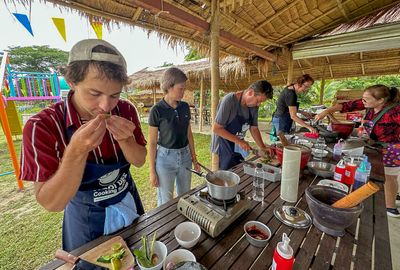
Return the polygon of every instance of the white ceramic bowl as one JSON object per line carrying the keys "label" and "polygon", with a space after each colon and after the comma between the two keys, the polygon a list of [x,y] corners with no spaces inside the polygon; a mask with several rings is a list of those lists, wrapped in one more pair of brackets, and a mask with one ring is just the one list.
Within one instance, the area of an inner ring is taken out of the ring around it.
{"label": "white ceramic bowl", "polygon": [[174,231],[174,234],[177,241],[183,248],[190,248],[196,245],[198,242],[200,238],[201,234],[201,229],[199,225],[193,222],[183,222],[176,227]]}
{"label": "white ceramic bowl", "polygon": [[[245,236],[249,243],[257,247],[262,247],[266,246],[271,236],[271,231],[268,226],[258,221],[248,221],[244,226]],[[254,229],[255,227],[260,233],[260,231],[267,234],[267,238],[265,239],[260,239],[253,237],[253,232],[252,234],[248,233],[249,229]]]}
{"label": "white ceramic bowl", "polygon": [[181,262],[187,261],[191,261],[196,262],[196,259],[193,253],[188,250],[184,249],[179,249],[172,251],[166,258],[163,264],[163,268],[164,270],[167,269],[167,265],[171,262],[175,265]]}
{"label": "white ceramic bowl", "polygon": [[159,270],[163,267],[163,263],[164,263],[167,256],[167,248],[165,244],[159,241],[156,241],[154,244],[154,248],[153,253],[158,255],[159,259],[158,263],[156,266],[149,268],[142,266],[137,258],[136,259],[137,262],[140,269],[143,270]]}

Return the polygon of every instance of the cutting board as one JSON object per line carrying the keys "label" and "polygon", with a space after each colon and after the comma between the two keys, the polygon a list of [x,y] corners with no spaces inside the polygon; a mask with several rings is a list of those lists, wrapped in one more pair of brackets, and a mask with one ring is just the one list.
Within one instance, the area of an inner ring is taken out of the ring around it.
{"label": "cutting board", "polygon": [[[125,242],[122,237],[118,236],[112,238],[92,249],[86,252],[79,256],[81,258],[95,264],[105,267],[111,268],[111,264],[101,263],[97,262],[97,258],[103,255],[111,254],[114,252],[110,249],[114,243],[121,243],[123,248],[125,248],[125,254],[122,260],[122,265],[121,270],[126,270],[133,266],[135,262],[134,256],[132,254],[130,250]],[[73,265],[68,263],[67,263],[56,269],[63,270],[68,270],[72,269]]]}

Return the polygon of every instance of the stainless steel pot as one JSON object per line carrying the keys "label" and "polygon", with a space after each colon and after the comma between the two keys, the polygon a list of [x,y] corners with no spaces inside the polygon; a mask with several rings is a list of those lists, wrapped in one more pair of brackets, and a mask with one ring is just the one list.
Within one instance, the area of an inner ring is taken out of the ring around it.
{"label": "stainless steel pot", "polygon": [[233,199],[236,195],[238,190],[238,186],[240,181],[240,177],[237,174],[230,171],[220,170],[211,173],[207,173],[207,174],[187,168],[192,172],[206,179],[208,191],[209,195],[215,199],[222,200],[228,200]]}

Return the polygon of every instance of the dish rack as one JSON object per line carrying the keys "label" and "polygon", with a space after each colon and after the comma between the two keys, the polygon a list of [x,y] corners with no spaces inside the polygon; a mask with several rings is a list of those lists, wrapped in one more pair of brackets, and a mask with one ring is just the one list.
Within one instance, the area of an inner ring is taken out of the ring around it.
{"label": "dish rack", "polygon": [[[262,178],[271,182],[274,182],[282,180],[281,179],[282,172],[281,168],[279,168],[265,164],[261,163],[264,171],[263,176]],[[244,173],[248,174],[249,175],[255,176],[255,167],[247,164],[243,164]]]}

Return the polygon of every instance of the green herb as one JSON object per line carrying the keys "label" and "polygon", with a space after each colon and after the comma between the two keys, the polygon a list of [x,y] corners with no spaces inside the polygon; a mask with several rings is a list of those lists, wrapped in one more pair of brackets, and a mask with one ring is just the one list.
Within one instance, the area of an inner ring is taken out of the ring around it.
{"label": "green herb", "polygon": [[152,235],[152,239],[150,245],[147,236],[143,235],[142,235],[141,239],[142,247],[139,249],[134,250],[133,252],[139,262],[141,266],[148,268],[153,267],[157,264],[158,260],[158,255],[153,253],[155,241],[156,241],[156,232]]}
{"label": "green herb", "polygon": [[114,253],[108,255],[104,255],[100,256],[97,260],[97,262],[106,263],[111,263],[112,258],[120,259],[120,260],[124,257],[125,253],[125,248],[121,248],[121,249]]}

